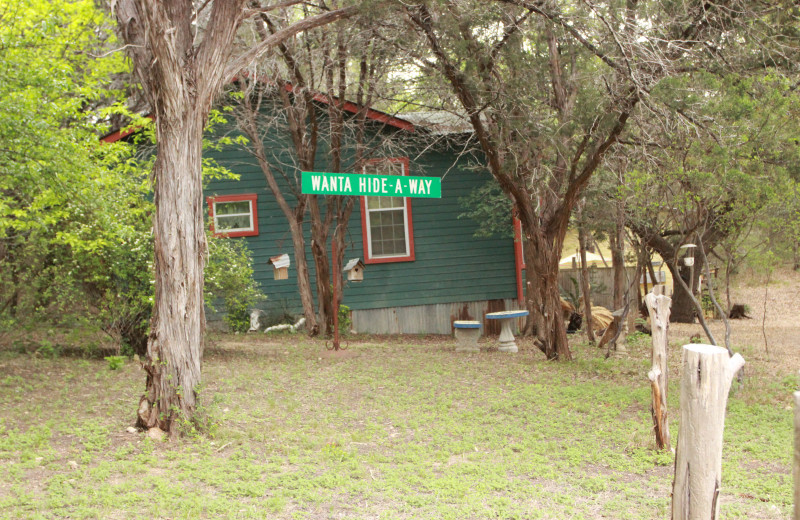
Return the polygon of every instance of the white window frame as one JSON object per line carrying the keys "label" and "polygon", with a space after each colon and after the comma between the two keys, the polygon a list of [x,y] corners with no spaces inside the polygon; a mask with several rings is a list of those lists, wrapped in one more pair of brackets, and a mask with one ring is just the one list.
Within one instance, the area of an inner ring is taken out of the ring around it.
{"label": "white window frame", "polygon": [[[381,263],[411,261],[415,260],[413,232],[413,224],[410,198],[403,196],[403,213],[406,253],[401,255],[393,254],[374,255],[372,249],[373,245],[371,233],[370,218],[371,213],[386,211],[397,211],[400,207],[369,209],[368,196],[361,196],[362,220],[362,231],[364,247],[365,263]],[[409,176],[409,159],[405,157],[395,158],[374,159],[366,162],[362,168],[362,174],[366,175],[375,174],[380,174],[380,171],[369,171],[371,166],[387,162],[401,165],[403,176]]]}

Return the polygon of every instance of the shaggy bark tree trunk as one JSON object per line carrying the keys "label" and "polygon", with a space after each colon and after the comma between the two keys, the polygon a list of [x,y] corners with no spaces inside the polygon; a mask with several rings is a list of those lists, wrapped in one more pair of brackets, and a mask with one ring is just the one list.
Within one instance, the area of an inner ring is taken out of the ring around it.
{"label": "shaggy bark tree trunk", "polygon": [[[616,205],[615,228],[610,237],[610,243],[613,269],[614,273],[613,286],[613,311],[618,312],[622,310],[625,304],[625,298],[626,286],[624,257],[625,239],[624,222],[625,224],[624,207],[623,201],[617,201]],[[609,350],[624,350],[626,334],[626,323],[622,321],[625,318],[621,315],[614,318],[614,322],[617,331],[615,340],[609,346]]]}
{"label": "shaggy bark tree trunk", "polygon": [[547,359],[570,360],[571,356],[561,308],[558,278],[560,254],[563,243],[564,234],[556,230],[549,232],[537,225],[531,230],[533,220],[522,217],[521,222],[523,231],[526,235],[528,246],[525,250],[526,262],[526,273],[528,308],[532,309],[537,347],[544,353]]}
{"label": "shaggy bark tree trunk", "polygon": [[310,198],[311,220],[311,234],[312,238],[311,249],[315,266],[315,275],[318,305],[318,322],[320,334],[327,336],[333,332],[333,302],[331,268],[331,263],[328,251],[330,247],[328,239],[329,235],[330,223],[322,216],[316,196],[312,194]]}
{"label": "shaggy bark tree trunk", "polygon": [[196,405],[195,388],[200,382],[204,327],[203,277],[206,249],[206,242],[203,217],[201,166],[202,135],[205,118],[204,111],[199,107],[187,110],[179,105],[170,108],[184,111],[182,116],[171,120],[182,121],[179,125],[158,124],[158,153],[154,169],[154,199],[156,208],[154,227],[156,289],[150,335],[144,366],[147,376],[146,392],[140,401],[138,425],[149,428],[156,426],[170,432],[178,416],[192,418]]}
{"label": "shaggy bark tree trunk", "polygon": [[591,300],[591,290],[589,280],[589,275],[586,250],[587,246],[587,234],[582,221],[582,211],[579,211],[579,217],[580,223],[578,228],[581,265],[581,274],[580,281],[584,304],[584,314],[587,337],[588,341],[592,343],[596,341],[592,325]]}
{"label": "shaggy bark tree trunk", "polygon": [[672,500],[672,520],[710,520],[718,517],[721,476],[722,446],[725,412],[728,394],[733,377],[744,364],[744,360],[738,353],[731,358],[724,348],[699,344],[691,344],[683,347],[683,375],[681,383],[680,408],[680,430],[678,439]]}
{"label": "shaggy bark tree trunk", "polygon": [[140,400],[137,425],[148,428],[156,426],[174,433],[174,425],[179,417],[192,419],[196,406],[196,387],[200,382],[204,327],[203,278],[206,249],[201,174],[201,160],[203,129],[211,103],[222,82],[222,73],[238,23],[242,0],[214,2],[209,19],[209,31],[201,48],[194,47],[193,7],[190,1],[165,2],[121,0],[116,5],[120,31],[128,46],[135,70],[155,115],[157,135],[157,156],[153,172],[155,212],[154,223],[155,295],[150,334],[143,366],[147,374],[146,391]]}
{"label": "shaggy bark tree trunk", "polygon": [[667,296],[648,293],[645,299],[651,322],[652,346],[652,367],[648,375],[652,390],[651,413],[654,425],[655,440],[658,448],[664,450],[670,450],[670,438],[668,422],[667,396],[668,390],[668,363],[667,352],[669,319],[671,299]]}
{"label": "shaggy bark tree trunk", "polygon": [[147,352],[143,365],[147,373],[146,392],[140,401],[137,424],[143,427],[157,426],[172,433],[178,417],[192,420],[196,404],[195,388],[200,381],[204,328],[203,277],[206,249],[201,174],[201,154],[204,125],[212,103],[224,83],[267,49],[304,30],[354,14],[354,7],[336,10],[303,19],[231,60],[230,51],[234,37],[242,19],[244,0],[218,0],[213,2],[203,31],[198,31],[194,3],[190,0],[118,0],[115,6],[119,29],[133,63],[135,73],[154,114],[157,134],[157,158],[154,167],[154,199],[155,299]]}

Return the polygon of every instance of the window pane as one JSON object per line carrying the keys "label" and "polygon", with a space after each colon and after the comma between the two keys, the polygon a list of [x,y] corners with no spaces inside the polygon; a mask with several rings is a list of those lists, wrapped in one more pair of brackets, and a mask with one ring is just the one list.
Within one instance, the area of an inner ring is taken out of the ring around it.
{"label": "window pane", "polygon": [[221,216],[216,218],[216,227],[215,231],[219,232],[223,231],[240,230],[247,230],[251,229],[251,222],[250,215],[242,215],[238,216]]}
{"label": "window pane", "polygon": [[370,233],[372,240],[372,254],[375,256],[403,256],[407,254],[405,236],[404,210],[393,210],[391,211],[378,211],[370,213]]}
{"label": "window pane", "polygon": [[404,207],[404,201],[402,197],[384,197],[385,200],[383,208],[393,208],[395,209]]}
{"label": "window pane", "polygon": [[230,202],[215,202],[215,215],[224,215],[237,214],[250,213],[250,201],[234,201]]}
{"label": "window pane", "polygon": [[[373,197],[366,197],[365,203],[369,233],[371,257],[402,257],[410,255],[406,243],[408,234],[406,216],[407,201],[402,197]],[[364,174],[373,174],[393,176],[401,176],[406,174],[406,160],[381,160],[366,164],[363,170]]]}

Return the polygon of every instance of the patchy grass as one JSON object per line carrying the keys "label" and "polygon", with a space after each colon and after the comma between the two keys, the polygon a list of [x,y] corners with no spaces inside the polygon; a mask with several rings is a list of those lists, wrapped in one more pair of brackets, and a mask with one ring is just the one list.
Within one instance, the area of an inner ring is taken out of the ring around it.
{"label": "patchy grass", "polygon": [[[483,352],[473,354],[454,353],[452,340],[445,337],[354,337],[343,355],[327,352],[323,343],[298,336],[213,336],[205,352],[201,416],[209,431],[162,443],[125,431],[132,423],[145,375],[134,361],[111,370],[103,359],[52,357],[10,347],[0,350],[0,510],[0,518],[82,518],[469,519],[652,519],[668,517],[673,457],[655,450],[649,412],[649,348],[647,338],[631,338],[628,355],[605,360],[599,351],[575,338],[573,363],[550,363],[524,339],[516,356],[491,350],[494,338],[482,339]],[[738,322],[734,340],[748,361],[745,383],[732,391],[726,423],[721,518],[776,519],[789,517],[792,497],[791,457],[792,431],[790,393],[797,387],[795,338],[800,324],[784,339],[771,337],[769,357],[759,342],[760,320]],[[672,326],[670,415],[673,437],[678,431],[679,345],[695,331],[695,326]]]}

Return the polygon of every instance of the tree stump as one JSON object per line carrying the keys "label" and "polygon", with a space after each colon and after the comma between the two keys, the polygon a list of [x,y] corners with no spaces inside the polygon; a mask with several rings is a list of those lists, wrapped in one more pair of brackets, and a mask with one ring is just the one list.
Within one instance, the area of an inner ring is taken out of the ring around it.
{"label": "tree stump", "polygon": [[705,344],[690,344],[683,347],[683,371],[680,400],[680,429],[678,438],[672,499],[672,520],[710,520],[718,517],[721,474],[722,444],[727,397],[733,377],[744,364],[744,359],[737,353],[731,358],[726,349]]}
{"label": "tree stump", "polygon": [[653,419],[655,439],[658,448],[664,450],[670,450],[670,439],[667,408],[668,376],[668,362],[667,355],[668,333],[671,299],[667,296],[650,293],[644,297],[651,323],[652,355],[652,367],[648,375],[652,390],[651,413]]}

